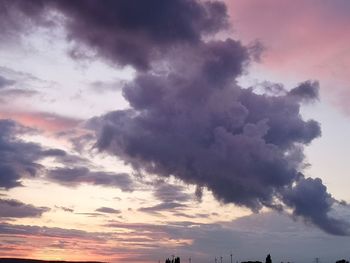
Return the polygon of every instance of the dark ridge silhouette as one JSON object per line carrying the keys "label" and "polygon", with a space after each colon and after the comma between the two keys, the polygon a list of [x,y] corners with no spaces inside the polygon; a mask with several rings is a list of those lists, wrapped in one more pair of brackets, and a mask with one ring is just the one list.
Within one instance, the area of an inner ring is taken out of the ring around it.
{"label": "dark ridge silhouette", "polygon": [[243,263],[263,263],[260,261],[243,261],[245,262],[240,262]]}
{"label": "dark ridge silhouette", "polygon": [[105,263],[107,262],[91,261],[73,261],[55,260],[41,260],[31,259],[13,258],[0,258],[0,263]]}
{"label": "dark ridge silhouette", "polygon": [[336,263],[348,263],[350,262],[344,259],[336,261]]}

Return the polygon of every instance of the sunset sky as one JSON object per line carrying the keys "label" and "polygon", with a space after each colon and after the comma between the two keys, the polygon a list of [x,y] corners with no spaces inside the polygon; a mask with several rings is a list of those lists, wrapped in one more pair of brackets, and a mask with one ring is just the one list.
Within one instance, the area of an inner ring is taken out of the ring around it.
{"label": "sunset sky", "polygon": [[223,256],[223,263],[230,262],[231,252],[234,261],[263,260],[270,253],[274,262],[312,262],[317,256],[323,263],[345,258],[349,260],[350,232],[350,102],[350,0],[228,0],[224,1],[186,0],[0,0],[0,257],[16,257],[61,260],[94,260],[112,262],[162,262],[173,255],[181,256],[182,262],[214,262],[215,257]]}

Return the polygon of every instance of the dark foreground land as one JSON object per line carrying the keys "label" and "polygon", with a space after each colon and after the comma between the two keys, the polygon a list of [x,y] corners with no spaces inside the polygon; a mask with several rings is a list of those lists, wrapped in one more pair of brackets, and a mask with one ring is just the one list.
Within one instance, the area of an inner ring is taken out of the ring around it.
{"label": "dark foreground land", "polygon": [[[39,260],[31,259],[11,258],[0,258],[0,263],[106,263],[108,262],[90,261],[69,261],[51,260]],[[245,261],[243,262],[240,263],[262,263],[264,262],[258,261]],[[348,261],[344,259],[336,261],[336,263],[349,263],[349,261]],[[264,263],[272,263],[273,262],[268,260]],[[181,260],[177,261],[180,262],[180,261]]]}
{"label": "dark foreground land", "polygon": [[29,259],[11,258],[0,258],[0,263],[104,263],[106,262],[90,261],[68,261],[50,260],[39,260]]}

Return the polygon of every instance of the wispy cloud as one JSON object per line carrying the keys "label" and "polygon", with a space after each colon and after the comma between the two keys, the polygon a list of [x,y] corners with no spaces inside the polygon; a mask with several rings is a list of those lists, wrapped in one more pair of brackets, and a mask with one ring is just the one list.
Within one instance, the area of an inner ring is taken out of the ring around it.
{"label": "wispy cloud", "polygon": [[72,168],[66,167],[68,168],[59,168],[53,169],[49,171],[47,177],[48,179],[66,186],[73,187],[83,183],[105,186],[110,187],[116,187],[128,192],[133,190],[133,182],[131,178],[128,174],[124,173],[114,173],[99,171],[94,172],[85,167],[76,167]]}
{"label": "wispy cloud", "polygon": [[117,214],[121,213],[121,211],[113,208],[107,207],[101,207],[97,209],[96,208],[96,212],[111,214]]}

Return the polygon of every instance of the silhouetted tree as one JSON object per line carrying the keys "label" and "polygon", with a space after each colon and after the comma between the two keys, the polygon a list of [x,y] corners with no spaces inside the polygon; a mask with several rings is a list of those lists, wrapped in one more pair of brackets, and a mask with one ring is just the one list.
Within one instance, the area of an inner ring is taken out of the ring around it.
{"label": "silhouetted tree", "polygon": [[165,263],[180,263],[180,257],[178,257],[171,259],[167,258],[165,261]]}
{"label": "silhouetted tree", "polygon": [[272,263],[271,257],[269,253],[266,258],[266,259],[265,263]]}

